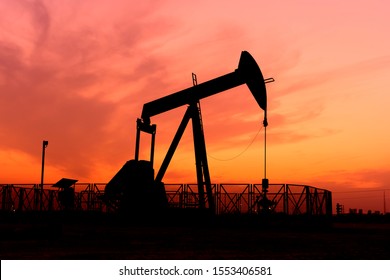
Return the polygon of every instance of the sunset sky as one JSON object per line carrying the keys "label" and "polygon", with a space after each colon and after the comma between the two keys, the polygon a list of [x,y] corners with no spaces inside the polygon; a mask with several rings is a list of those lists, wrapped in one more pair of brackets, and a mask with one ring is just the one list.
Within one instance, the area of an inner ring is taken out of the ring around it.
{"label": "sunset sky", "polygon": [[[106,0],[54,0],[48,1],[0,0],[0,183],[40,183],[42,140],[50,141],[46,150],[45,183],[54,183],[63,177],[74,178],[82,182],[108,182],[126,161],[134,158],[136,123],[144,103],[192,86],[191,72],[195,72],[200,83],[234,71],[237,67],[241,51],[246,50],[255,58],[266,78],[273,77],[276,82],[268,84],[267,175],[271,183],[291,183],[312,185],[333,191],[334,204],[339,201],[347,208],[359,208],[383,211],[385,194],[390,211],[390,131],[388,127],[390,92],[390,2],[380,0],[352,1],[190,1],[168,0],[148,1]],[[264,175],[264,130],[259,131],[262,126],[263,114],[246,86],[241,86],[201,101],[206,142],[212,183],[234,182],[260,183]],[[164,179],[165,183],[192,183],[196,181],[191,130],[189,126]],[[155,170],[159,167],[186,108],[184,106],[152,118],[152,123],[157,124]],[[141,158],[149,158],[148,138],[143,136]]]}

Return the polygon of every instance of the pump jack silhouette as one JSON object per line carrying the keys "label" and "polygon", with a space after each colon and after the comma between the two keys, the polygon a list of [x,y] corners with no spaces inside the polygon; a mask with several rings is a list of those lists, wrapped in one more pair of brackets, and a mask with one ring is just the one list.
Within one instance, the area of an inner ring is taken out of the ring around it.
{"label": "pump jack silhouette", "polygon": [[[264,126],[268,126],[267,117],[267,97],[265,83],[273,79],[264,80],[263,76],[258,65],[252,56],[246,51],[242,51],[238,66],[235,71],[197,85],[193,75],[194,86],[144,104],[141,116],[137,121],[135,159],[128,161],[110,181],[105,187],[105,200],[113,206],[123,211],[141,211],[145,212],[163,208],[167,206],[167,201],[163,178],[176,149],[189,121],[192,121],[193,134],[199,202],[199,208],[208,210],[214,214],[215,206],[208,164],[201,112],[199,103],[201,99],[241,85],[246,84],[260,107],[264,112]],[[179,107],[184,105],[188,105],[187,109],[158,172],[155,178],[153,168],[156,125],[151,123],[151,117]],[[141,131],[151,135],[150,161],[139,160],[140,138]]]}

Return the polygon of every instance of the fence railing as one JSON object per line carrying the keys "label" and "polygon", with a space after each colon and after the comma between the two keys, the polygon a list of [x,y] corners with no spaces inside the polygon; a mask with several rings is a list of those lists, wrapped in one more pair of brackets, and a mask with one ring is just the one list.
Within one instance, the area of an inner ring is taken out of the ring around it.
{"label": "fence railing", "polygon": [[[290,215],[306,214],[313,215],[332,215],[332,199],[331,192],[327,190],[305,185],[285,184],[270,184],[268,189],[267,198],[273,202],[270,211],[278,213],[284,213]],[[244,213],[253,214],[259,212],[259,201],[262,196],[262,184],[212,184],[212,190],[213,190],[217,214]],[[196,185],[187,184],[173,185],[167,184],[166,188],[168,200],[171,206],[183,208],[196,207],[198,202],[198,195]]]}
{"label": "fence railing", "polygon": [[[301,214],[314,215],[332,215],[332,199],[331,192],[327,190],[305,185],[285,184],[270,184],[268,190],[267,197],[272,203],[270,211],[277,213],[284,213],[288,215],[297,215]],[[66,207],[61,199],[61,191],[46,184],[42,191],[39,184],[8,184],[6,185],[0,185],[0,210],[5,211],[57,211],[64,210]],[[241,213],[254,214],[259,212],[259,201],[262,196],[262,184],[227,184],[212,184],[212,191],[213,191],[217,214],[226,214]],[[78,210],[107,212],[111,209],[103,202],[102,197],[104,193],[105,184],[98,184],[94,183],[88,184],[76,183],[74,189],[74,196],[72,202],[72,209]],[[183,208],[197,208],[199,204],[199,197],[196,184],[165,184],[167,199],[170,207]]]}

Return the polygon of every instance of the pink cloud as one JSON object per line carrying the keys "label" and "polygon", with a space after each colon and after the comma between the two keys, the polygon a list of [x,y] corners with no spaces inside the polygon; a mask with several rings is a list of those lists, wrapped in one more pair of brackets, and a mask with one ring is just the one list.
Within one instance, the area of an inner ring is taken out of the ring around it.
{"label": "pink cloud", "polygon": [[[29,33],[29,39],[35,46],[34,50],[27,48],[28,44],[10,38],[0,41],[0,82],[0,108],[0,134],[3,139],[0,145],[2,149],[20,150],[36,157],[40,157],[40,146],[43,139],[49,140],[47,164],[63,167],[72,176],[86,178],[96,176],[94,168],[100,161],[116,163],[130,158],[128,150],[118,156],[118,151],[129,145],[129,137],[134,135],[129,126],[129,117],[118,119],[118,114],[122,107],[129,108],[139,104],[139,111],[144,100],[148,98],[147,94],[162,82],[154,82],[158,73],[164,71],[165,67],[161,60],[147,54],[147,50],[140,51],[140,46],[156,36],[159,31],[170,29],[169,25],[160,24],[150,35],[150,29],[137,21],[141,18],[131,18],[117,33],[109,34],[87,25],[77,27],[73,31],[66,28],[65,22],[59,22],[58,18],[51,20],[55,9],[51,6],[46,6],[40,1],[34,2],[22,2],[17,11],[21,9],[30,15],[23,24],[32,23],[36,33]],[[126,97],[110,98],[118,89],[122,91],[127,88],[128,93]],[[134,122],[138,112],[128,112]],[[140,17],[149,10],[143,7]],[[132,90],[132,84],[138,85],[138,90]],[[157,23],[161,20],[156,17],[153,23]],[[132,34],[137,39],[129,40]],[[125,29],[128,34],[126,38],[123,33]],[[114,120],[122,121],[120,126]],[[114,39],[110,43],[106,39]]]}

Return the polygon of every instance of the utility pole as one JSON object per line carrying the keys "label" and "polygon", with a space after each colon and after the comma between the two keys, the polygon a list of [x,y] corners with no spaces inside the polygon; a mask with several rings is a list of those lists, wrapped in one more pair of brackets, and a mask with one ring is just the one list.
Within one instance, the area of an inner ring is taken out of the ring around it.
{"label": "utility pole", "polygon": [[44,176],[44,170],[45,154],[45,150],[48,145],[48,141],[47,140],[43,140],[42,151],[42,158],[41,175],[40,192],[40,209],[42,212],[43,206],[43,194]]}

